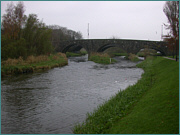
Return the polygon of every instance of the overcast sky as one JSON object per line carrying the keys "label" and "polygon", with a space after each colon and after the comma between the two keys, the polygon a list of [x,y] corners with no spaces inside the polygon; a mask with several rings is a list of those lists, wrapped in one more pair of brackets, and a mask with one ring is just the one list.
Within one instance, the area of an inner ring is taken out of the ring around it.
{"label": "overcast sky", "polygon": [[[38,18],[48,25],[57,25],[71,29],[75,31],[79,31],[83,34],[83,38],[88,38],[87,30],[88,28],[88,22],[89,24],[89,39],[105,39],[110,38],[113,36],[117,38],[124,39],[154,40],[161,40],[161,31],[163,23],[167,23],[167,19],[163,11],[163,7],[166,1],[24,1],[25,9],[26,9],[25,14],[27,15],[33,13],[38,15]],[[6,7],[7,9],[7,3],[10,3],[10,1],[1,1],[1,17],[5,12]],[[164,27],[163,29],[163,34],[167,33]],[[13,1],[14,5],[18,2]]]}

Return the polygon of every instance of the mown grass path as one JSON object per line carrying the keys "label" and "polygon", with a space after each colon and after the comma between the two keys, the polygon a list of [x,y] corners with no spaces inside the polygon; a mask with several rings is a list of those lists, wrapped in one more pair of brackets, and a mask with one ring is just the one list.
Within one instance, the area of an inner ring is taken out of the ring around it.
{"label": "mown grass path", "polygon": [[153,59],[148,59],[137,66],[143,68],[145,72],[142,76],[138,83],[133,86],[128,87],[127,89],[119,93],[108,101],[102,105],[96,110],[92,113],[88,114],[86,120],[83,124],[75,126],[74,133],[90,133],[123,134],[179,134],[179,63],[160,57]]}
{"label": "mown grass path", "polygon": [[[165,57],[164,58],[176,61],[176,59],[175,58]],[[178,59],[178,61],[179,61],[179,60]]]}

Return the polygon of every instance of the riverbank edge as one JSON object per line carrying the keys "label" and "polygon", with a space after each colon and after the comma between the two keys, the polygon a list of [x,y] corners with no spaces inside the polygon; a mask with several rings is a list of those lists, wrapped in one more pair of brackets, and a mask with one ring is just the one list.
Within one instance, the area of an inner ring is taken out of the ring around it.
{"label": "riverbank edge", "polygon": [[68,61],[67,57],[60,56],[56,55],[52,55],[56,57],[57,58],[53,59],[52,56],[50,56],[48,61],[45,61],[36,63],[21,65],[22,64],[18,65],[14,65],[4,66],[1,65],[1,77],[12,75],[25,74],[39,72],[51,69],[57,67],[62,67],[68,65]]}
{"label": "riverbank edge", "polygon": [[[163,78],[162,82],[155,82],[160,78],[159,73],[163,76],[167,74],[166,72],[161,72],[161,68],[163,68],[163,71],[166,71],[170,69],[176,69],[174,74],[177,74],[176,79],[178,79],[178,75],[177,72],[179,72],[178,63],[173,63],[174,61],[167,60],[161,57],[155,58],[148,58],[141,63],[136,66],[141,68],[145,71],[140,80],[134,85],[129,87],[123,91],[121,91],[114,96],[109,100],[102,105],[101,105],[95,110],[91,113],[88,113],[85,122],[81,124],[77,124],[72,131],[77,134],[98,134],[103,133],[114,134],[129,133],[127,134],[138,133],[136,134],[142,133],[144,134],[149,133],[153,134],[154,133],[179,133],[179,96],[178,98],[179,92],[179,84],[178,86],[179,80],[176,84],[178,88],[171,92],[171,95],[176,96],[176,98],[172,97],[168,100],[168,104],[163,96],[161,98],[163,103],[163,112],[156,109],[161,108],[162,104],[157,102],[150,103],[148,102],[153,102],[148,100],[146,106],[147,110],[150,109],[150,113],[152,111],[159,117],[155,117],[155,121],[153,115],[153,114],[144,118],[148,121],[143,121],[143,125],[141,122],[141,117],[138,112],[143,112],[145,106],[136,111],[137,114],[133,116],[134,121],[136,121],[129,126],[130,120],[126,121],[125,119],[130,116],[136,106],[143,103],[139,102],[146,96],[150,96],[152,95],[156,97],[159,96],[156,91],[163,95],[163,90],[164,89],[160,88],[153,92],[154,87],[158,87],[157,84],[160,86],[164,84],[166,88],[167,82],[162,84],[166,78]],[[171,107],[171,111],[172,117],[163,118],[164,115],[168,116],[169,105],[173,104],[174,108]],[[158,107],[154,110],[151,110],[152,106]],[[121,133],[121,127],[124,126],[124,130]],[[124,121],[123,125],[121,125],[120,121]],[[168,79],[172,80],[175,78],[169,78]],[[159,125],[156,123],[160,121]],[[162,114],[163,116],[158,116]],[[163,125],[167,122],[165,126]]]}

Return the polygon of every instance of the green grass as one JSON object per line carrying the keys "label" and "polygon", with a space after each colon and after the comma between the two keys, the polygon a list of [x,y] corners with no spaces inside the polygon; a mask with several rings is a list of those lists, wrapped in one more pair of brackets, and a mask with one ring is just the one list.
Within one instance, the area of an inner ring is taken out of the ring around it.
{"label": "green grass", "polygon": [[[167,56],[165,57],[173,58],[173,56]],[[176,56],[175,54],[174,59],[176,59]],[[178,60],[179,58],[179,56],[177,56]]]}
{"label": "green grass", "polygon": [[[3,62],[1,64],[1,74],[2,76],[9,75],[18,74],[29,73],[36,72],[48,69],[52,69],[51,68],[64,66],[68,64],[68,61],[65,55],[60,53],[57,54],[49,56],[47,60],[43,61],[35,62],[30,62],[26,60],[20,63],[18,63],[16,62],[15,64],[11,62],[13,64],[2,64]],[[12,58],[11,61],[13,61],[14,60]],[[17,60],[19,59],[15,60],[14,61],[19,61]],[[33,58],[36,59],[36,57]]]}
{"label": "green grass", "polygon": [[163,54],[152,51],[150,51],[144,52],[146,51],[141,51],[137,53],[137,56],[142,57],[146,57],[146,55],[155,56],[163,56],[161,55]]}
{"label": "green grass", "polygon": [[69,57],[77,57],[82,55],[79,53],[67,52],[66,51],[66,56]]}
{"label": "green grass", "polygon": [[111,134],[175,134],[179,133],[179,63],[174,61],[160,57],[156,58],[149,58],[137,66],[143,68],[145,72],[142,76],[138,83],[134,85],[129,87],[125,90],[120,92],[102,105],[99,106],[94,112],[87,114],[87,120],[82,124],[75,126],[74,133],[89,133],[98,134],[102,133]]}
{"label": "green grass", "polygon": [[114,53],[113,52],[114,56],[127,56],[129,54],[125,53]]}
{"label": "green grass", "polygon": [[91,54],[89,60],[95,62],[95,63],[104,64],[111,64],[116,62],[117,61],[112,58],[109,58],[111,57],[107,54],[103,54],[95,53],[93,54]]}
{"label": "green grass", "polygon": [[86,51],[80,51],[79,53],[67,52],[66,51],[66,56],[69,57],[76,57],[84,55],[88,54],[87,53]]}

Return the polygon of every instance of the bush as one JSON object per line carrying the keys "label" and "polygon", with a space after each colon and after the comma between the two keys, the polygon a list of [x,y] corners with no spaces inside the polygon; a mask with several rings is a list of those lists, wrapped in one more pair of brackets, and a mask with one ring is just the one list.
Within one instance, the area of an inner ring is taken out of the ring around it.
{"label": "bush", "polygon": [[[92,61],[94,61],[96,63],[105,64],[109,64],[113,63],[116,62],[114,59],[109,58],[111,57],[106,53],[92,53],[90,56],[89,60]],[[111,62],[112,63],[110,63],[110,59],[111,59]]]}
{"label": "bush", "polygon": [[134,61],[134,62],[139,61],[138,57],[134,54],[130,53],[128,57],[129,60]]}
{"label": "bush", "polygon": [[144,52],[138,52],[138,54],[136,54],[140,57],[145,57],[145,56]]}
{"label": "bush", "polygon": [[1,57],[4,61],[5,60],[9,58],[19,58],[20,56],[24,58],[28,57],[27,56],[27,50],[26,43],[25,39],[22,38],[18,40],[10,40],[9,42],[6,40],[9,40],[4,37],[2,43],[1,54],[2,52]]}

